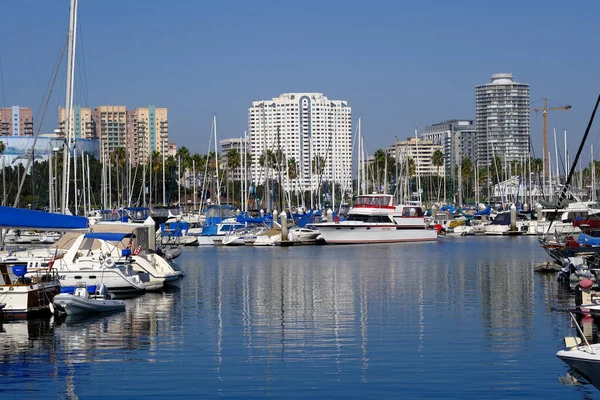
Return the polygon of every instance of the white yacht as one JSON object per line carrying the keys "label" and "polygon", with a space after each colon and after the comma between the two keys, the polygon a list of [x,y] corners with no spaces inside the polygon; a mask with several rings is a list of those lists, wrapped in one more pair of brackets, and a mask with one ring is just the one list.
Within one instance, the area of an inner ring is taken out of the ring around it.
{"label": "white yacht", "polygon": [[437,241],[437,232],[432,229],[426,229],[424,214],[422,208],[417,205],[398,205],[393,195],[383,194],[359,195],[345,220],[311,224],[320,231],[322,237],[328,244],[354,244],[433,241]]}

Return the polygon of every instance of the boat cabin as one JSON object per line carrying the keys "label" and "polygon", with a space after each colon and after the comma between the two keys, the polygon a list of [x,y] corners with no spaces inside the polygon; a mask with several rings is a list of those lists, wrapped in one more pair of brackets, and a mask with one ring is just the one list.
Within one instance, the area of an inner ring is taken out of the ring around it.
{"label": "boat cabin", "polygon": [[397,203],[393,195],[374,194],[372,195],[364,195],[358,196],[355,200],[353,207],[356,208],[389,208],[394,209]]}

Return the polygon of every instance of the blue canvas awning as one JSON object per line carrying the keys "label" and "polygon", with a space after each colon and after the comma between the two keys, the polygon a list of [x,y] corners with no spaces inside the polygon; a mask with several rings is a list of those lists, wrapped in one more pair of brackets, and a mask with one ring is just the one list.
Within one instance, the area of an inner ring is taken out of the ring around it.
{"label": "blue canvas awning", "polygon": [[99,239],[107,241],[120,241],[126,238],[135,237],[135,235],[131,233],[122,233],[102,232],[93,232],[85,235],[84,238],[89,239]]}
{"label": "blue canvas awning", "polygon": [[88,220],[86,217],[74,216],[24,209],[2,206],[0,206],[0,227],[5,228],[44,230],[53,230],[58,231],[84,229],[88,229]]}

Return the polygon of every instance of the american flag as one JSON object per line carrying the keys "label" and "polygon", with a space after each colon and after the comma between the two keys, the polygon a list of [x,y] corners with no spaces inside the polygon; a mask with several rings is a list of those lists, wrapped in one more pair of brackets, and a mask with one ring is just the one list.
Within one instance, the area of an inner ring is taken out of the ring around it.
{"label": "american flag", "polygon": [[136,255],[140,253],[141,249],[141,245],[138,245],[134,251],[133,250],[133,255]]}

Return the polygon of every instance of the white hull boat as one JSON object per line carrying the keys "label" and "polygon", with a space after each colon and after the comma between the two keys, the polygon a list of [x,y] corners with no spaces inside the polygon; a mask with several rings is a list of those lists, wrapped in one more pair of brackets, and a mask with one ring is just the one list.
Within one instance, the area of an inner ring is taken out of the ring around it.
{"label": "white hull boat", "polygon": [[585,337],[581,327],[572,313],[570,313],[570,317],[577,328],[580,337],[564,337],[564,344],[566,348],[557,352],[555,355],[569,366],[570,370],[566,375],[571,378],[567,382],[574,383],[580,381],[579,377],[583,377],[588,382],[592,384],[598,389],[600,389],[600,343],[590,344]]}
{"label": "white hull boat", "polygon": [[10,271],[5,264],[0,264],[0,313],[0,322],[4,315],[4,320],[11,320],[51,314],[53,298],[60,292],[60,285],[56,276],[52,271],[46,268],[28,269],[23,265],[16,266]]}
{"label": "white hull boat", "polygon": [[54,305],[56,310],[60,313],[64,313],[68,315],[79,314],[101,313],[102,312],[120,311],[125,309],[125,301],[109,299],[107,288],[103,285],[99,285],[94,295],[89,294],[86,285],[79,285],[76,289],[74,294],[59,294],[54,297]]}
{"label": "white hull boat", "polygon": [[372,194],[359,196],[350,211],[346,221],[318,223],[312,225],[319,230],[323,239],[329,244],[358,244],[381,243],[437,241],[437,230],[426,229],[424,214],[420,206],[408,205],[397,205],[393,195]]}
{"label": "white hull boat", "polygon": [[304,228],[294,228],[289,230],[288,237],[290,241],[302,243],[307,243],[314,242],[321,233],[317,230],[310,229]]}

